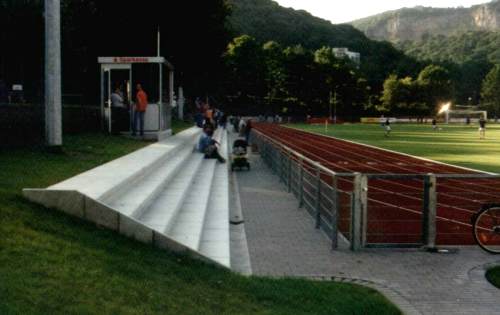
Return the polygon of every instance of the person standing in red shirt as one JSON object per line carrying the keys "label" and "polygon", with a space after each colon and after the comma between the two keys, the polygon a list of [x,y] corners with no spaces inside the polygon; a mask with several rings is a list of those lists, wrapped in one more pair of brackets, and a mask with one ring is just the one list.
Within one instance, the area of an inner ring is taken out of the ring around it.
{"label": "person standing in red shirt", "polygon": [[136,102],[134,110],[133,136],[136,136],[137,132],[137,125],[139,122],[139,130],[141,138],[144,134],[144,118],[148,103],[148,98],[146,92],[142,88],[141,84],[137,84],[136,88],[137,92],[136,97]]}

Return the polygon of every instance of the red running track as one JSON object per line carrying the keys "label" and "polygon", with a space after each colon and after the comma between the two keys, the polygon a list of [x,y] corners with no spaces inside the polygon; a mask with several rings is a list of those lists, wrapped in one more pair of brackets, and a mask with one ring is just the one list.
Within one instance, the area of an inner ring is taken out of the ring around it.
{"label": "red running track", "polygon": [[[395,173],[400,174],[480,174],[480,172],[461,168],[351,142],[271,124],[256,124],[255,129],[283,144],[339,173],[354,172],[377,174]],[[368,204],[368,219],[367,240],[369,244],[417,244],[422,242],[422,205],[423,181],[414,179],[402,180],[373,179],[369,181]],[[485,203],[500,202],[500,179],[485,178],[481,179],[440,179],[437,184],[438,199],[437,216],[437,245],[470,245],[475,244],[472,233],[471,217]],[[343,233],[348,234],[350,214],[345,207],[340,208],[339,228]],[[338,180],[340,189],[347,191],[352,191],[352,179],[343,178]],[[349,198],[344,198],[342,203],[347,204]]]}

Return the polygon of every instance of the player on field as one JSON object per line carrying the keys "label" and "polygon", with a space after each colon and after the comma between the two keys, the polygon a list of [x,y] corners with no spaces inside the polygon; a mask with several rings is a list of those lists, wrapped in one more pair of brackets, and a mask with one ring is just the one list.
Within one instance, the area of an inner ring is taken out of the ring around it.
{"label": "player on field", "polygon": [[432,127],[433,131],[437,131],[438,129],[437,125],[437,121],[436,118],[433,118],[432,123]]}
{"label": "player on field", "polygon": [[384,124],[385,128],[385,137],[388,137],[391,131],[390,121],[389,118],[387,118]]}
{"label": "player on field", "polygon": [[484,117],[480,117],[482,118],[479,121],[479,125],[480,125],[479,129],[480,139],[485,139],[486,123],[486,119],[485,121]]}

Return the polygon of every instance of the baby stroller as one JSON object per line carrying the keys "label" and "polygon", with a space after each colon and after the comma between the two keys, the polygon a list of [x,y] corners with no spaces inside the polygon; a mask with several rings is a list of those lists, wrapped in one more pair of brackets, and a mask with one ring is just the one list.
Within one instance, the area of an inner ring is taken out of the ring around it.
{"label": "baby stroller", "polygon": [[250,163],[248,162],[247,151],[248,144],[246,140],[242,139],[238,139],[234,141],[233,146],[232,158],[231,169],[233,171],[237,168],[241,169],[245,166],[249,171],[250,169]]}

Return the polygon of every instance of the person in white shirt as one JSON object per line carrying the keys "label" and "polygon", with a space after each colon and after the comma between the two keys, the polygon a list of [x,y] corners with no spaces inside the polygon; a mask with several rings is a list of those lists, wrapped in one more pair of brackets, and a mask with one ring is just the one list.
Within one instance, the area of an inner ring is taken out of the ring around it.
{"label": "person in white shirt", "polygon": [[122,93],[119,87],[117,87],[113,93],[111,95],[111,106],[114,107],[119,108],[123,108],[125,107],[124,100]]}

